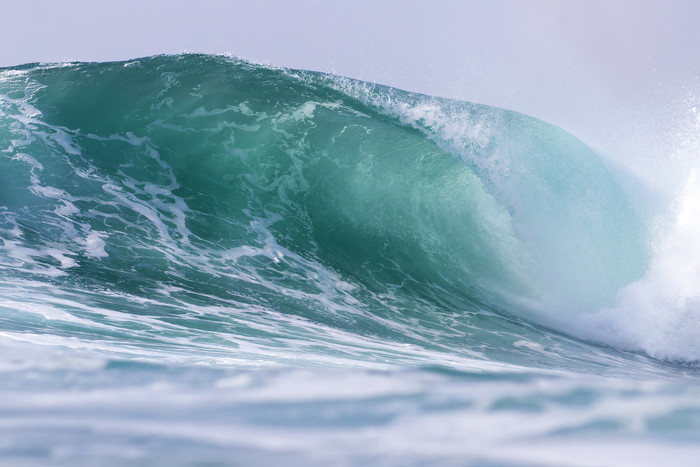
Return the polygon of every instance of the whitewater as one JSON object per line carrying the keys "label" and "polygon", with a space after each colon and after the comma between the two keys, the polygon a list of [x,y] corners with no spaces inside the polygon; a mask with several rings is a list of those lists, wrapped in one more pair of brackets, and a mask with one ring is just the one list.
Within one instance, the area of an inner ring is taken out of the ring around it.
{"label": "whitewater", "polygon": [[[665,210],[649,210],[633,195],[625,175],[584,142],[552,124],[506,109],[419,94],[328,74],[279,68],[223,56],[185,54],[106,63],[33,64],[0,69],[0,462],[4,465],[566,465],[691,465],[700,453],[699,319],[700,291],[700,178],[691,167]],[[679,150],[692,155],[699,145],[692,131]]]}

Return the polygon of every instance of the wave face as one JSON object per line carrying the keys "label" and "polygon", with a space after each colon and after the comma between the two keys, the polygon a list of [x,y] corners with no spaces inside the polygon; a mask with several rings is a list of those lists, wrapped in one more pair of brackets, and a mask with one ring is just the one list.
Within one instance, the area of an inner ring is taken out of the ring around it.
{"label": "wave face", "polygon": [[[570,324],[618,303],[620,291],[643,277],[651,261],[646,226],[598,156],[578,139],[547,123],[507,110],[426,96],[323,74],[276,69],[224,57],[181,55],[102,64],[29,65],[0,71],[0,336],[8,359],[4,367],[7,411],[28,390],[31,396],[14,411],[15,429],[0,453],[9,459],[75,462],[84,439],[93,445],[92,459],[118,464],[131,455],[142,461],[199,462],[234,458],[246,462],[282,462],[291,453],[303,464],[345,459],[353,463],[429,462],[459,458],[487,462],[541,462],[538,451],[515,440],[530,436],[527,413],[532,407],[542,425],[538,438],[556,460],[570,439],[591,431],[601,445],[609,435],[631,436],[631,416],[649,417],[649,437],[685,416],[674,411],[636,415],[591,410],[599,402],[631,405],[660,398],[665,389],[610,384],[611,375],[632,375],[632,379],[673,376],[690,370],[568,337],[589,334]],[[439,434],[438,411],[458,433],[474,435],[459,419],[504,412],[521,427],[509,438],[492,425],[481,434],[478,455],[457,436]],[[580,407],[573,426],[551,406]],[[428,424],[427,436],[404,431],[412,423]],[[674,379],[672,390],[684,394],[695,389]],[[316,433],[314,442],[299,436],[298,429]],[[347,436],[367,447],[360,456]],[[55,401],[51,417],[44,417],[47,401]],[[599,334],[615,346],[614,332]],[[376,441],[366,439],[365,430],[376,430]],[[699,433],[694,425],[682,434],[692,437]],[[433,442],[446,447],[435,453]]]}

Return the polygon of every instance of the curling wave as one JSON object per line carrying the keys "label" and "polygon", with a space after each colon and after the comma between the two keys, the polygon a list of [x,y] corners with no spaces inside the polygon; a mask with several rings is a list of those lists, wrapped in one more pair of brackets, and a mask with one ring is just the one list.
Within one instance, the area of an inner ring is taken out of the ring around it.
{"label": "curling wave", "polygon": [[[6,322],[18,333],[33,331],[121,352],[140,352],[145,347],[201,349],[203,356],[263,354],[282,359],[289,346],[352,359],[352,349],[381,342],[472,356],[503,356],[506,322],[517,336],[537,340],[537,323],[616,345],[615,332],[582,331],[575,326],[619,303],[621,290],[644,277],[651,260],[646,225],[595,152],[570,134],[545,122],[502,109],[426,96],[324,74],[276,69],[225,57],[179,55],[101,64],[27,65],[0,72],[0,262]],[[650,351],[632,342],[624,342],[629,349]]]}

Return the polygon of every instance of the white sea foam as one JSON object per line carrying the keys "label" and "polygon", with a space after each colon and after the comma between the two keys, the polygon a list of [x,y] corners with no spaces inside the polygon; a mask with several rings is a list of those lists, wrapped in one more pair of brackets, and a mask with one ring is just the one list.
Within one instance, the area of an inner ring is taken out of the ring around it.
{"label": "white sea foam", "polygon": [[85,240],[85,246],[87,254],[95,258],[104,258],[108,256],[107,252],[105,250],[105,246],[106,244],[103,238],[105,235],[104,233],[95,231],[91,231],[88,235]]}
{"label": "white sea foam", "polygon": [[669,155],[669,164],[679,164],[685,167],[686,180],[678,184],[678,171],[668,171],[675,175],[664,180],[668,184],[680,186],[676,191],[675,200],[665,213],[658,216],[653,241],[653,258],[644,277],[621,290],[614,306],[608,307],[590,315],[581,316],[575,320],[573,332],[595,340],[599,340],[624,348],[645,352],[657,358],[686,361],[700,361],[700,263],[700,148],[700,116],[693,105],[686,127],[677,133],[678,145]]}

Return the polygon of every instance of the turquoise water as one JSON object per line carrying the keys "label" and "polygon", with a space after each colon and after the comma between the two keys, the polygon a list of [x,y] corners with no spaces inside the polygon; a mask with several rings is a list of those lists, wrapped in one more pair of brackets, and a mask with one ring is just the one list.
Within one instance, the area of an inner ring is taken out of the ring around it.
{"label": "turquoise water", "polygon": [[[690,464],[700,451],[700,398],[695,290],[664,287],[680,257],[695,266],[686,251],[695,226],[676,222],[661,239],[593,149],[554,125],[502,109],[432,97],[324,74],[273,68],[219,56],[179,55],[112,63],[34,64],[0,70],[0,433],[0,458],[10,465],[275,465],[656,465],[672,457],[675,465]],[[678,220],[693,212],[695,189],[690,180]]]}

